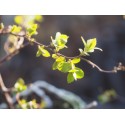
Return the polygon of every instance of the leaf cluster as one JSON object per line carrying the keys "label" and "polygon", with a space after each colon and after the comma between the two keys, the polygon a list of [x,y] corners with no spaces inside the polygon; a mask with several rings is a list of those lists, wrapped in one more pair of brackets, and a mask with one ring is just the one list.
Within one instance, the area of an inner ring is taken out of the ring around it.
{"label": "leaf cluster", "polygon": [[84,47],[83,49],[79,49],[80,53],[77,57],[68,57],[61,54],[59,52],[61,49],[68,48],[66,45],[68,41],[69,36],[68,36],[64,34],[59,33],[61,32],[57,32],[55,36],[55,38],[54,40],[52,36],[51,39],[51,48],[53,48],[53,53],[55,54],[50,54],[50,52],[43,46],[38,46],[38,50],[36,54],[37,58],[38,57],[41,55],[45,57],[50,57],[51,55],[54,60],[54,64],[53,62],[52,68],[53,70],[57,70],[63,73],[67,73],[67,82],[69,83],[73,83],[71,82],[78,80],[76,79],[80,79],[84,77],[84,71],[80,68],[75,65],[79,63],[80,63],[81,59],[81,57],[86,55],[86,56],[90,55],[87,53],[91,53],[94,52],[94,49],[100,49],[96,47],[96,41],[95,37],[94,39],[87,40],[87,41],[86,43],[84,39],[82,38],[84,37],[81,37],[83,42]]}
{"label": "leaf cluster", "polygon": [[[37,42],[33,36],[38,34],[37,30],[39,25],[34,22],[37,21],[39,22],[42,21],[42,16],[38,16],[38,15],[36,16],[31,16],[30,20],[27,19],[27,16],[16,16],[15,18],[15,22],[19,25],[14,25],[10,27],[10,29],[9,34],[19,37],[23,38],[22,37],[26,38],[29,42],[29,44],[36,44],[38,49],[36,53],[36,57],[44,56],[45,57],[52,57],[54,60],[52,67],[53,70],[57,70],[63,73],[67,73],[67,82],[70,83],[77,80],[78,79],[82,79],[84,76],[84,72],[81,68],[77,67],[77,64],[82,60],[84,56],[89,56],[90,54],[90,53],[94,52],[95,48],[101,51],[103,50],[97,47],[96,48],[97,42],[96,38],[90,39],[86,41],[85,41],[83,37],[81,37],[81,39],[83,43],[83,47],[81,48],[79,48],[79,52],[80,52],[78,56],[70,57],[68,57],[60,53],[60,49],[61,50],[68,47],[67,45],[69,36],[68,35],[57,32],[53,38],[51,35],[51,40],[49,45],[45,45],[41,43]],[[20,87],[24,86],[23,85],[23,81],[19,80],[16,85],[18,89],[16,90],[20,91],[24,89]],[[19,49],[22,47],[23,41],[21,41],[21,44],[16,44],[14,41],[14,45],[18,45],[18,47],[12,48],[11,49],[11,50]],[[4,28],[4,27],[3,23],[1,23],[0,28],[2,31]],[[22,36],[20,35],[22,31],[23,32],[26,33]],[[28,25],[23,25],[21,24],[25,23]],[[87,60],[90,64],[92,64],[91,62]],[[15,41],[18,43],[19,43],[19,41]],[[83,60],[86,61],[86,59]],[[96,67],[99,69],[97,66]],[[11,52],[13,52],[12,50]]]}

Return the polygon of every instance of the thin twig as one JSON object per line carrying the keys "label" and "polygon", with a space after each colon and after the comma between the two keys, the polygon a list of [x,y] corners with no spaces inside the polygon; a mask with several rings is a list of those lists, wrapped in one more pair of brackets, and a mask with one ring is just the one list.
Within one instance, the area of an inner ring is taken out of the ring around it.
{"label": "thin twig", "polygon": [[3,81],[1,74],[0,75],[0,87],[2,91],[3,92],[7,103],[9,107],[10,108],[14,108],[13,103],[12,97],[10,95],[7,88],[6,87]]}
{"label": "thin twig", "polygon": [[97,68],[100,72],[109,73],[116,73],[118,71],[114,69],[112,70],[111,70],[107,71],[109,70],[104,70],[102,69],[94,63],[91,61],[82,57],[80,58],[85,61],[89,64],[94,68]]}

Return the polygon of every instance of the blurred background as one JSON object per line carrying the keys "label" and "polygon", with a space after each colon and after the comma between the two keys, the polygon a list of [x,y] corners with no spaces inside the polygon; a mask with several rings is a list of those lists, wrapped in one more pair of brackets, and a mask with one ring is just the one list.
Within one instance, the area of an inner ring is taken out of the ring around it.
{"label": "blurred background", "polygon": [[[71,84],[67,84],[66,78],[66,74],[56,71],[52,71],[52,65],[54,60],[50,58],[46,58],[42,57],[36,58],[36,54],[37,48],[33,46],[28,46],[22,50],[19,54],[13,57],[10,61],[6,62],[0,66],[0,71],[3,77],[5,83],[7,87],[12,87],[15,83],[18,78],[21,77],[27,82],[25,83],[30,83],[39,80],[43,80],[59,88],[63,88],[64,89],[72,92],[76,94],[82,98],[85,102],[89,103],[95,100],[99,101],[99,105],[96,108],[125,108],[125,72],[121,71],[115,74],[108,74],[100,72],[96,69],[94,69],[89,65],[85,62],[82,61],[78,66],[84,70],[85,74],[84,78],[75,82]],[[83,36],[85,40],[93,38],[97,38],[97,47],[103,49],[103,52],[97,51],[90,55],[92,56],[86,57],[103,69],[108,70],[112,70],[114,66],[118,65],[119,62],[122,62],[123,65],[125,65],[125,21],[123,16],[97,16],[91,15],[87,16],[81,15],[43,15],[42,21],[39,25],[38,34],[36,38],[38,42],[42,42],[47,45],[50,41],[50,36],[55,36],[56,32],[60,32],[69,36],[68,44],[67,44],[69,48],[60,52],[68,56],[74,56],[79,54],[78,48],[81,48],[83,45],[80,37]],[[99,95],[108,90],[114,90],[118,96],[118,98],[112,101],[108,101],[108,102],[104,104],[100,102]],[[0,22],[3,22],[5,26],[14,24],[14,18],[16,16],[11,15],[7,15],[5,16],[0,16]],[[0,37],[0,58],[6,55],[3,48],[6,38]]]}

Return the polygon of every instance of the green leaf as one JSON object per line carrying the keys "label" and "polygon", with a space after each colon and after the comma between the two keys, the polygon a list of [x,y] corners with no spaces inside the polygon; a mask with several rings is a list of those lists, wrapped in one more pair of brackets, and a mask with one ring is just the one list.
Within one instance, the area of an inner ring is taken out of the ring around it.
{"label": "green leaf", "polygon": [[58,65],[57,69],[60,71],[61,71],[64,61],[60,61],[62,62],[58,62],[57,61]]}
{"label": "green leaf", "polygon": [[75,80],[80,79],[84,77],[84,73],[83,70],[77,67],[76,67],[72,69],[67,72],[72,73]]}
{"label": "green leaf", "polygon": [[59,32],[57,32],[56,35],[56,41],[58,46],[61,46],[67,43],[68,36],[64,34],[62,34]]}
{"label": "green leaf", "polygon": [[21,92],[27,89],[27,85],[26,87],[24,80],[21,78],[19,78],[15,84],[14,87],[16,92]]}
{"label": "green leaf", "polygon": [[71,73],[68,73],[67,80],[68,83],[70,83],[74,81],[74,78],[73,73],[69,72]]}
{"label": "green leaf", "polygon": [[55,60],[58,62],[65,61],[65,57],[60,56]]}
{"label": "green leaf", "polygon": [[52,37],[51,37],[53,45],[55,46],[57,52],[58,50],[59,52],[59,50],[67,47],[66,44],[69,37],[67,35],[63,34],[62,34],[59,32],[57,32],[54,40]]}
{"label": "green leaf", "polygon": [[71,63],[67,62],[63,62],[62,65],[61,65],[59,70],[62,72],[66,73],[66,72],[70,71],[72,67]]}
{"label": "green leaf", "polygon": [[58,57],[56,54],[52,54],[52,58],[55,59],[59,58]]}
{"label": "green leaf", "polygon": [[95,47],[97,43],[96,38],[92,39],[87,40],[87,43],[85,47],[85,52],[94,52]]}
{"label": "green leaf", "polygon": [[36,24],[32,24],[28,26],[30,27],[27,28],[27,35],[32,36],[33,35],[37,35],[37,31],[36,31],[38,27],[38,25]]}
{"label": "green leaf", "polygon": [[37,57],[41,55],[45,57],[50,57],[50,53],[45,49],[44,50],[44,46],[38,46],[38,50],[36,54]]}
{"label": "green leaf", "polygon": [[84,77],[84,73],[82,69],[75,67],[76,71],[75,70],[76,76],[77,77],[75,78],[80,79]]}
{"label": "green leaf", "polygon": [[82,39],[84,46],[84,52],[83,49],[79,49],[80,53],[80,55],[84,56],[87,55],[89,56],[88,52],[89,53],[95,52],[93,51],[96,49],[97,49],[101,51],[103,50],[97,47],[96,46],[97,42],[96,38],[91,39],[87,40],[87,41],[86,43],[84,39],[83,38],[83,37],[80,38]]}
{"label": "green leaf", "polygon": [[72,64],[73,62],[75,64],[80,62],[80,58],[75,58],[72,60]]}
{"label": "green leaf", "polygon": [[70,70],[67,72],[72,72],[73,73],[77,71],[75,68]]}
{"label": "green leaf", "polygon": [[19,26],[13,25],[11,29],[11,33],[19,33],[20,32],[22,28]]}
{"label": "green leaf", "polygon": [[42,54],[40,50],[38,50],[36,54],[36,57],[42,56],[40,55]]}
{"label": "green leaf", "polygon": [[54,70],[58,69],[58,64],[60,63],[55,61],[52,66],[53,71]]}

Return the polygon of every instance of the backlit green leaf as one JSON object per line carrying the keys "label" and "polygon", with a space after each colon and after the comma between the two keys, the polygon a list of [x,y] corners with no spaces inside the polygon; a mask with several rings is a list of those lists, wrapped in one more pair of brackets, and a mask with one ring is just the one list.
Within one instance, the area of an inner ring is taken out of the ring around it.
{"label": "backlit green leaf", "polygon": [[76,76],[77,77],[75,78],[80,79],[84,77],[84,73],[82,69],[75,67],[76,71],[75,70]]}
{"label": "backlit green leaf", "polygon": [[79,49],[80,53],[80,55],[84,56],[87,55],[89,56],[88,52],[89,53],[94,52],[95,49],[97,49],[101,51],[103,50],[97,47],[96,46],[97,42],[96,38],[91,39],[87,40],[87,41],[86,43],[84,39],[83,38],[83,37],[80,38],[82,39],[84,46],[84,52],[83,49]]}
{"label": "backlit green leaf", "polygon": [[19,26],[13,25],[11,29],[11,33],[19,33],[20,32],[22,28]]}
{"label": "backlit green leaf", "polygon": [[58,62],[65,61],[65,58],[61,56],[60,56],[55,60]]}
{"label": "backlit green leaf", "polygon": [[75,68],[70,70],[67,72],[72,72],[73,73],[77,71]]}
{"label": "backlit green leaf", "polygon": [[70,83],[74,81],[73,73],[68,73],[67,80],[68,83]]}
{"label": "backlit green leaf", "polygon": [[16,92],[21,92],[27,89],[27,85],[26,87],[24,80],[21,78],[19,78],[16,83],[15,82],[14,88]]}
{"label": "backlit green leaf", "polygon": [[72,60],[72,64],[73,62],[75,64],[80,62],[80,58],[75,58]]}
{"label": "backlit green leaf", "polygon": [[71,71],[72,65],[71,67],[71,63],[67,62],[66,62],[62,63],[62,64],[60,68],[60,71],[65,73],[69,71],[70,69]]}
{"label": "backlit green leaf", "polygon": [[92,39],[87,40],[87,43],[85,47],[85,52],[94,52],[94,48],[95,48],[97,41],[96,43],[96,38]]}
{"label": "backlit green leaf", "polygon": [[56,54],[52,54],[52,58],[55,59],[59,58],[58,57]]}
{"label": "backlit green leaf", "polygon": [[42,54],[40,50],[38,50],[36,54],[36,57],[38,57]]}
{"label": "backlit green leaf", "polygon": [[38,25],[36,24],[32,24],[28,26],[27,31],[27,35],[32,36],[33,35],[37,35],[37,31],[36,31],[38,27]]}
{"label": "backlit green leaf", "polygon": [[68,38],[68,36],[64,34],[62,34],[59,32],[57,32],[56,35],[55,39],[51,38],[52,40],[52,42],[56,49],[56,51],[60,51],[59,50],[64,48],[67,47],[66,45]]}
{"label": "backlit green leaf", "polygon": [[53,71],[54,70],[58,69],[58,64],[60,63],[55,61],[52,66]]}
{"label": "backlit green leaf", "polygon": [[61,46],[66,44],[67,42],[68,36],[60,33],[61,32],[57,32],[56,35],[56,41],[58,46]]}
{"label": "backlit green leaf", "polygon": [[45,57],[50,57],[50,53],[45,49],[44,50],[44,46],[38,46],[38,50],[36,55],[37,57],[41,55],[40,54],[44,56]]}
{"label": "backlit green leaf", "polygon": [[80,79],[84,77],[84,73],[83,70],[77,67],[76,67],[72,69],[67,72],[72,73],[73,76],[75,80]]}

